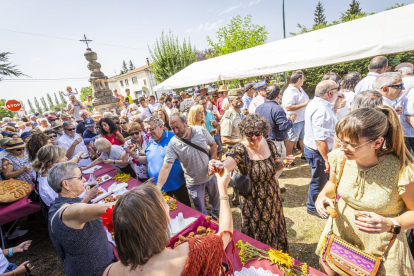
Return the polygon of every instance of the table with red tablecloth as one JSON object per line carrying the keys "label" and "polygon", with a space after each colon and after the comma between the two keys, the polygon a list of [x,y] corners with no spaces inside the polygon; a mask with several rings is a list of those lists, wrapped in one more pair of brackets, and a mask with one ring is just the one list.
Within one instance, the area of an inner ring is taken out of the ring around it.
{"label": "table with red tablecloth", "polygon": [[[170,217],[174,218],[181,212],[185,218],[193,217],[198,218],[199,216],[203,216],[203,214],[177,201],[177,210],[170,211]],[[262,243],[234,229],[233,234],[233,238],[236,244],[238,240],[242,240],[244,243],[246,242],[260,249],[265,250],[269,250],[269,246]],[[264,270],[268,270],[275,274],[284,275],[275,265],[270,265],[270,262],[266,260],[253,260],[247,263],[245,267],[263,268]],[[233,265],[235,271],[240,271],[243,267],[243,266],[238,256],[240,249],[236,248],[234,256],[231,255],[232,247],[230,243],[226,249],[226,253]],[[106,166],[110,166],[104,164],[102,169],[95,172],[95,176],[100,176],[104,174],[107,174],[112,177],[118,172],[116,170],[108,171]],[[131,177],[129,181],[127,181],[128,185],[128,190],[138,186],[142,184],[142,183],[135,179]],[[327,275],[311,267],[308,267],[308,274],[322,276]],[[106,190],[115,182],[119,182],[112,179],[104,183],[99,185]],[[294,259],[294,265],[298,265],[303,264],[299,261]]]}

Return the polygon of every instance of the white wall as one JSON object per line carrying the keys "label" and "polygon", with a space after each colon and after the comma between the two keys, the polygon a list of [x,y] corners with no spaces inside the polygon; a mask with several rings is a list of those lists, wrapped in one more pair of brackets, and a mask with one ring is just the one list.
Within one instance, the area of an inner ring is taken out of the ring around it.
{"label": "white wall", "polygon": [[[130,89],[132,98],[136,100],[137,96],[136,91],[139,97],[144,92],[147,96],[154,95],[153,87],[158,84],[155,80],[152,72],[145,70],[132,74],[127,75],[121,78],[117,77],[113,77],[108,87],[112,90],[117,89],[120,94],[126,96],[125,89]],[[137,77],[137,82],[133,84],[132,78]],[[121,79],[124,85],[121,87]],[[129,81],[127,86],[125,80]],[[112,81],[112,80],[116,80],[116,82]]]}

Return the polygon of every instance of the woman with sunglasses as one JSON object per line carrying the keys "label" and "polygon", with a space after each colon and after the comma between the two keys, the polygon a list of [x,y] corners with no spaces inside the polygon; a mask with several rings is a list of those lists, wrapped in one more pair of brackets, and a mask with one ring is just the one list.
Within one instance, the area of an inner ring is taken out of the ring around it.
{"label": "woman with sunglasses", "polygon": [[20,180],[25,181],[34,186],[35,182],[35,176],[32,170],[32,165],[29,160],[29,156],[25,149],[26,144],[19,138],[11,138],[5,145],[5,149],[8,153],[4,158],[2,164],[3,174],[6,179],[10,179],[12,178]]}
{"label": "woman with sunglasses", "polygon": [[138,161],[139,156],[145,155],[145,150],[149,142],[149,138],[148,134],[144,134],[140,124],[134,122],[129,125],[128,131],[131,135],[131,139],[126,142],[124,148],[126,149],[130,144],[134,145],[132,151],[131,149],[130,155],[132,158],[130,161],[131,166],[135,171],[137,175],[138,180],[142,182],[146,181],[148,178],[147,165],[142,163]]}
{"label": "woman with sunglasses", "polygon": [[116,124],[111,120],[113,119],[106,118],[102,118],[97,124],[100,128],[100,132],[112,145],[116,145],[121,146],[125,143],[125,140],[118,128]]}
{"label": "woman with sunglasses", "polygon": [[46,136],[47,134],[48,140],[48,144],[52,145],[56,145],[57,143],[57,135],[54,131],[53,129],[49,129],[43,132]]}
{"label": "woman with sunglasses", "polygon": [[125,116],[121,116],[119,122],[118,128],[120,129],[121,133],[124,138],[128,138],[130,135],[129,130],[128,132],[129,125],[128,121],[129,121],[127,117]]}
{"label": "woman with sunglasses", "polygon": [[[240,121],[239,125],[240,133],[242,137],[242,141],[234,146],[227,154],[226,160],[222,163],[216,160],[211,160],[209,164],[209,170],[213,173],[215,165],[222,165],[226,168],[225,173],[229,174],[232,170],[236,169],[236,173],[250,176],[252,186],[252,190],[250,194],[245,194],[239,193],[240,197],[240,205],[242,213],[242,232],[247,235],[278,250],[288,252],[287,230],[283,210],[281,192],[276,177],[276,172],[283,169],[284,165],[279,158],[279,154],[273,141],[265,139],[270,130],[270,125],[260,114],[249,114]],[[294,159],[289,157],[285,165],[289,165]]]}
{"label": "woman with sunglasses", "polygon": [[[331,231],[342,239],[369,254],[381,257],[393,237],[393,233],[397,234],[397,238],[379,268],[378,275],[414,275],[414,261],[410,252],[404,230],[414,228],[414,159],[405,146],[402,128],[398,116],[391,107],[383,105],[376,108],[361,108],[351,112],[336,125],[335,142],[341,146],[328,154],[330,166],[330,178],[316,200],[315,205],[318,212],[322,217],[328,217],[326,206],[329,205],[335,209],[338,215],[335,219],[329,218],[317,247],[317,254],[320,254],[321,247],[327,234]],[[338,275],[329,268],[320,259],[320,267],[329,275]],[[338,186],[338,193],[341,197],[336,206],[332,203],[335,196],[335,186]],[[339,184],[338,178],[343,164],[343,168]]]}

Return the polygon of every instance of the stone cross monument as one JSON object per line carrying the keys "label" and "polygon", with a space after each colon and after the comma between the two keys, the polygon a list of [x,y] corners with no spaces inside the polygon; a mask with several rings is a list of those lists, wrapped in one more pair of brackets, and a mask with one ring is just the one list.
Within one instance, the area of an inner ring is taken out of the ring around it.
{"label": "stone cross monument", "polygon": [[110,110],[116,112],[120,107],[119,99],[114,96],[109,88],[107,78],[104,73],[100,71],[101,65],[100,63],[96,62],[97,58],[97,54],[88,47],[84,55],[87,61],[89,62],[87,66],[91,72],[89,80],[91,84],[93,92],[93,97],[92,104],[93,108],[103,114],[103,112]]}

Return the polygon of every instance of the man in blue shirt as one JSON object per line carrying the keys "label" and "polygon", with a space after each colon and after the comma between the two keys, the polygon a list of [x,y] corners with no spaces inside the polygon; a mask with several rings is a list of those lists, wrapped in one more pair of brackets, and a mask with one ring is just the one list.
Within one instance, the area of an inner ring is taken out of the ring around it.
{"label": "man in blue shirt", "polygon": [[95,127],[95,123],[93,119],[89,118],[86,118],[84,122],[86,128],[84,132],[82,133],[82,137],[84,141],[85,145],[87,145],[88,146],[90,142],[95,140],[95,138],[97,135]]}
{"label": "man in blue shirt", "polygon": [[[263,116],[269,123],[271,127],[271,131],[269,133],[267,138],[273,140],[282,159],[286,157],[286,151],[285,140],[287,137],[287,133],[292,127],[294,121],[296,117],[296,112],[288,117],[283,109],[279,104],[280,96],[280,88],[276,85],[271,85],[266,88],[266,101],[257,108],[255,112]],[[282,170],[276,173],[276,179],[282,174]],[[279,183],[282,192],[286,191],[286,188]]]}
{"label": "man in blue shirt", "polygon": [[308,213],[320,217],[315,208],[315,201],[329,178],[330,166],[328,159],[328,153],[333,149],[335,132],[335,127],[338,121],[335,113],[333,107],[335,101],[342,101],[343,97],[338,97],[340,87],[334,80],[324,80],[317,85],[315,91],[315,97],[307,106],[305,113],[304,155],[312,170],[312,175],[309,187],[308,194],[307,209]]}
{"label": "man in blue shirt", "polygon": [[253,98],[253,95],[255,91],[254,86],[256,84],[252,83],[248,83],[244,88],[244,94],[242,98],[243,104],[243,108],[242,106],[241,110],[245,116],[246,115],[249,114],[249,107],[251,102]]}
{"label": "man in blue shirt", "polygon": [[[144,126],[146,131],[150,136],[151,138],[145,152],[146,156],[141,156],[138,161],[143,163],[147,163],[148,175],[152,180],[153,183],[157,183],[158,179],[158,175],[164,163],[164,159],[169,142],[174,136],[174,132],[164,130],[163,126],[163,122],[160,118],[153,116],[144,119]],[[171,171],[163,188],[163,190],[168,195],[173,197],[182,203],[190,207],[191,205],[184,177],[184,173],[179,160],[178,159],[173,163]]]}

